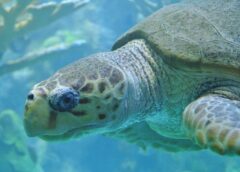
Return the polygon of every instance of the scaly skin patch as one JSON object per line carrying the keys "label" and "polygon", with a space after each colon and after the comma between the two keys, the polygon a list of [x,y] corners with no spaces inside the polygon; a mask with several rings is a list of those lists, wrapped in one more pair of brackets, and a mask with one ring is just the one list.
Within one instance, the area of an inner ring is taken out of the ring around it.
{"label": "scaly skin patch", "polygon": [[[118,69],[114,69],[113,67],[108,66],[104,69],[100,69],[102,70],[86,76],[81,76],[77,78],[77,79],[73,77],[69,77],[66,73],[74,73],[74,76],[81,75],[73,68],[69,68],[62,70],[47,81],[43,81],[34,87],[39,89],[39,85],[42,90],[47,90],[49,92],[58,87],[63,85],[67,86],[71,85],[71,86],[79,91],[82,96],[80,100],[79,104],[83,105],[98,103],[98,108],[96,109],[101,109],[101,104],[114,104],[112,108],[114,112],[119,105],[111,102],[116,102],[121,99],[124,93],[125,84],[123,75]],[[94,101],[94,97],[102,97],[102,102],[98,102]],[[64,72],[64,75],[60,74]],[[87,70],[86,68],[82,71]]]}
{"label": "scaly skin patch", "polygon": [[221,97],[217,95],[209,95],[202,97],[187,106],[184,112],[183,118],[186,129],[189,134],[197,143],[203,147],[207,147],[220,154],[240,154],[240,102],[235,100],[231,100],[227,98]]}
{"label": "scaly skin patch", "polygon": [[[77,126],[90,123],[92,125],[105,123],[116,120],[116,116],[118,115],[120,106],[125,93],[126,85],[126,81],[122,72],[117,68],[98,58],[86,58],[64,68],[59,71],[47,80],[41,82],[35,85],[30,95],[35,97],[27,102],[25,107],[26,111],[25,116],[25,125],[30,136],[42,134],[47,133],[47,135],[61,135],[61,133]],[[66,112],[59,112],[53,109],[49,106],[48,97],[53,90],[61,87],[70,87],[76,90],[80,96],[79,104],[72,109]],[[33,123],[39,123],[35,129]],[[36,106],[36,102],[41,100]],[[42,113],[45,115],[43,120]]]}

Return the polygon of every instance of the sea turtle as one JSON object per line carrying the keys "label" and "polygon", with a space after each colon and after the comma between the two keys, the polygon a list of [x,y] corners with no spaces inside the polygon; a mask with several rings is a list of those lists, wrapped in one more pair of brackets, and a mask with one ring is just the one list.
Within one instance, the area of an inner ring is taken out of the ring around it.
{"label": "sea turtle", "polygon": [[115,43],[111,52],[100,53],[84,58],[58,71],[48,79],[35,85],[27,97],[25,109],[24,125],[29,136],[38,136],[47,140],[67,139],[93,133],[102,134],[125,139],[144,148],[149,146],[173,151],[209,148],[220,154],[240,154],[240,19],[240,0],[192,0],[170,5],[161,9],[128,31]]}

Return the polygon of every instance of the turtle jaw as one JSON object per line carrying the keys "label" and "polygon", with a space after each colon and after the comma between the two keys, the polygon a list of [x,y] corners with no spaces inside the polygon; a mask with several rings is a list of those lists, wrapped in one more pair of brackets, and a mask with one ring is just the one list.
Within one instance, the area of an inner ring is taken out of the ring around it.
{"label": "turtle jaw", "polygon": [[97,133],[96,130],[100,129],[105,126],[103,126],[95,124],[89,124],[89,125],[78,127],[72,129],[60,134],[54,134],[52,135],[48,134],[40,135],[39,137],[44,140],[48,141],[52,141],[65,140],[79,137],[84,136],[91,133]]}
{"label": "turtle jaw", "polygon": [[[81,106],[86,105],[80,102],[78,106],[71,110],[62,112],[54,110],[50,105],[48,95],[50,94],[46,90],[38,87],[35,87],[30,93],[27,100],[25,105],[24,120],[24,127],[26,132],[29,137],[33,137],[37,136],[46,140],[61,140],[88,134],[104,133],[112,124],[111,119],[116,116],[111,116],[107,117],[106,114],[98,112],[93,108],[83,114],[81,112],[78,108]],[[92,103],[87,106],[92,107]]]}
{"label": "turtle jaw", "polygon": [[58,129],[57,127],[58,113],[60,112],[55,111],[49,106],[48,93],[40,88],[35,88],[29,93],[25,106],[24,119],[23,119],[25,131],[29,137],[32,137],[44,135],[45,133],[52,134],[59,134],[61,133],[63,129],[62,128]]}
{"label": "turtle jaw", "polygon": [[32,90],[28,96],[28,98],[25,104],[24,121],[24,127],[26,132],[28,136],[32,137],[40,135],[44,130],[48,128],[47,123],[48,125],[49,115],[50,117],[49,112],[50,110],[48,104],[46,100],[46,95],[40,90]]}

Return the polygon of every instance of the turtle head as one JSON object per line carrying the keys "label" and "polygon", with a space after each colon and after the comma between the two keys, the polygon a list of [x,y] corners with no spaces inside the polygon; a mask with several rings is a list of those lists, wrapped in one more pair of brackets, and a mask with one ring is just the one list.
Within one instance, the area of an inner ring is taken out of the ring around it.
{"label": "turtle head", "polygon": [[102,58],[100,58],[108,53],[101,53],[88,58],[84,58],[60,70],[48,79],[35,85],[28,95],[25,107],[24,123],[26,131],[29,136],[38,136],[48,140],[66,139],[83,135],[90,133],[103,133],[107,131],[112,131],[125,121],[123,101],[126,94],[126,80],[123,71]]}

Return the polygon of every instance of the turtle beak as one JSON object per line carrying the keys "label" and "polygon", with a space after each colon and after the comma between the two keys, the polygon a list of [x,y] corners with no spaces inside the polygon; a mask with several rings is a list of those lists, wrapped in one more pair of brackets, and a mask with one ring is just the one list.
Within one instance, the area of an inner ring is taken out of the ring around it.
{"label": "turtle beak", "polygon": [[49,115],[49,107],[46,98],[47,96],[40,90],[33,90],[28,94],[25,106],[24,119],[24,127],[27,134],[27,135],[31,137],[40,135],[42,133],[48,128],[47,123],[48,125]]}

